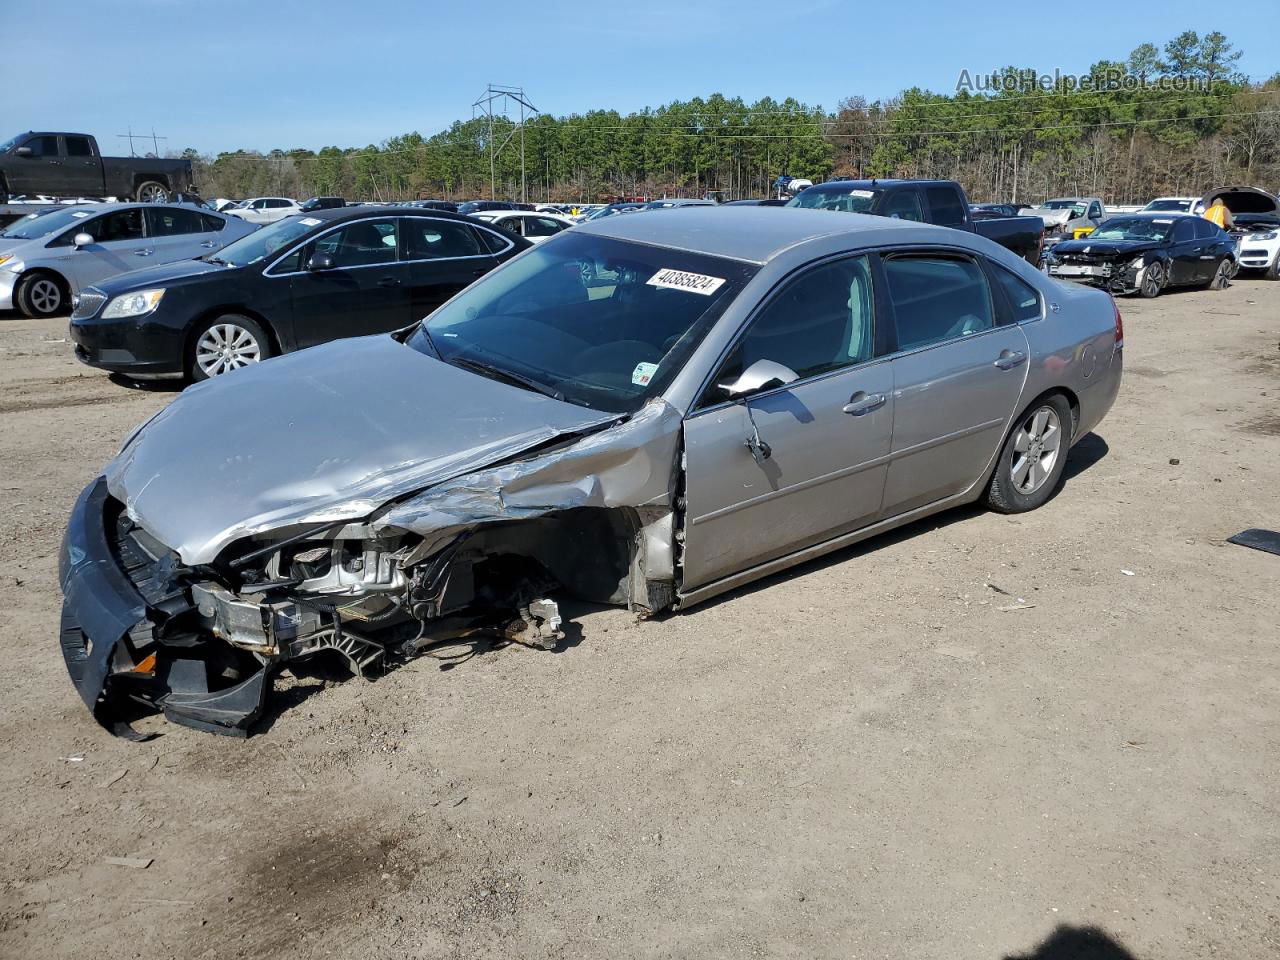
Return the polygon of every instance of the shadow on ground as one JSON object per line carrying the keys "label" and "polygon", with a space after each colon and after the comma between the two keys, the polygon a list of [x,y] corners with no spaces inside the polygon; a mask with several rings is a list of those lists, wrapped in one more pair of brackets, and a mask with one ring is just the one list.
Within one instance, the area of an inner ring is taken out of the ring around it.
{"label": "shadow on ground", "polygon": [[1007,955],[1003,960],[1137,960],[1136,956],[1098,927],[1076,927],[1064,925],[1059,927],[1047,938],[1030,952],[1025,954]]}

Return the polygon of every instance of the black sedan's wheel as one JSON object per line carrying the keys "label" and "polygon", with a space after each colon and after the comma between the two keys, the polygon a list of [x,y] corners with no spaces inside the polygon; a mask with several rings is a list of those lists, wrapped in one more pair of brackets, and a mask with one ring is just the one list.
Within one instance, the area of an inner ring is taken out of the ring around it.
{"label": "black sedan's wheel", "polygon": [[19,281],[14,298],[19,311],[29,318],[40,319],[58,316],[69,307],[69,298],[65,286],[58,278],[46,273],[33,273]]}
{"label": "black sedan's wheel", "polygon": [[1003,513],[1025,512],[1043,505],[1052,495],[1061,481],[1074,428],[1071,407],[1063,396],[1055,394],[1038,401],[1016,421],[1002,449],[985,498],[986,503],[990,508]]}
{"label": "black sedan's wheel", "polygon": [[1213,290],[1222,290],[1227,288],[1230,284],[1232,273],[1232,264],[1229,258],[1223,258],[1219,263],[1208,285],[1208,289]]}
{"label": "black sedan's wheel", "polygon": [[228,314],[219,317],[205,324],[193,339],[188,371],[192,381],[200,381],[259,362],[271,356],[271,343],[261,326],[251,318],[241,315]]}
{"label": "black sedan's wheel", "polygon": [[1153,298],[1158,296],[1165,284],[1165,272],[1163,264],[1157,260],[1146,266],[1139,289],[1140,294],[1145,298]]}
{"label": "black sedan's wheel", "polygon": [[164,203],[169,201],[169,192],[163,184],[151,180],[140,184],[136,191],[136,198],[137,202],[154,203]]}

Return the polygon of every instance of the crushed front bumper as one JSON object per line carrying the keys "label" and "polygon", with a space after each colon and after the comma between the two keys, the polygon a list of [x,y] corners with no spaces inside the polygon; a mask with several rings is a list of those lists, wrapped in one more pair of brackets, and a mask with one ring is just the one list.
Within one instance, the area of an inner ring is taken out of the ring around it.
{"label": "crushed front bumper", "polygon": [[110,498],[105,479],[99,478],[83,490],[72,512],[59,557],[59,579],[64,598],[59,641],[74,688],[101,725],[119,736],[140,739],[129,723],[135,703],[161,709],[170,721],[217,733],[243,737],[261,713],[270,687],[270,674],[266,665],[231,684],[220,683],[196,648],[162,647],[154,643],[143,649],[165,611],[155,604],[185,604],[167,575],[172,569],[133,550],[127,558],[112,537]]}

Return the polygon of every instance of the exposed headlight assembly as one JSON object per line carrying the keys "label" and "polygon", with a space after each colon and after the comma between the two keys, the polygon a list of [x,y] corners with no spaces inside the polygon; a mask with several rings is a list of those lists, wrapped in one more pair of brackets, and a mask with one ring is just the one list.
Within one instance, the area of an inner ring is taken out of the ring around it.
{"label": "exposed headlight assembly", "polygon": [[102,314],[102,319],[128,318],[145,315],[155,310],[165,293],[165,288],[158,288],[120,295],[112,299]]}

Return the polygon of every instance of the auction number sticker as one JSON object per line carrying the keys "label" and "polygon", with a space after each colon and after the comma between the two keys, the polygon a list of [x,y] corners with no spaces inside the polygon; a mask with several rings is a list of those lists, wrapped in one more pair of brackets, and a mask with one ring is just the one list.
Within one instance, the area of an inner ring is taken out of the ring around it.
{"label": "auction number sticker", "polygon": [[725,282],[724,278],[720,278],[667,268],[662,268],[647,281],[647,285],[663,288],[684,290],[704,295],[711,295]]}
{"label": "auction number sticker", "polygon": [[310,226],[314,226],[319,224],[323,221],[317,218],[304,218],[299,222],[303,225]]}
{"label": "auction number sticker", "polygon": [[631,380],[634,385],[647,386],[651,380],[658,367],[658,364],[649,362],[641,362],[636,365],[633,371]]}
{"label": "auction number sticker", "polygon": [[862,189],[854,189],[849,191],[849,195],[852,196],[862,198],[870,198],[875,196],[874,191]]}

